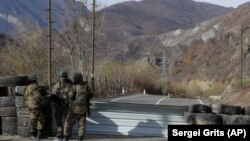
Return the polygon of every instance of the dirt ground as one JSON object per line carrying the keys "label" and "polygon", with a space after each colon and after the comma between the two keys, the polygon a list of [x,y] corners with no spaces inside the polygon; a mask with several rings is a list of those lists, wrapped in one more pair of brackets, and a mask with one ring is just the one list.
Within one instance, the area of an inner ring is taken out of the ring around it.
{"label": "dirt ground", "polygon": [[[84,141],[167,141],[167,139],[162,137],[141,137],[123,136],[105,135],[97,135],[89,134],[85,137]],[[0,141],[33,141],[26,138],[21,138],[18,136],[4,136],[0,135]],[[59,141],[58,139],[54,137],[51,137],[47,139],[42,139],[39,141]],[[78,139],[72,139],[69,141],[75,141]]]}

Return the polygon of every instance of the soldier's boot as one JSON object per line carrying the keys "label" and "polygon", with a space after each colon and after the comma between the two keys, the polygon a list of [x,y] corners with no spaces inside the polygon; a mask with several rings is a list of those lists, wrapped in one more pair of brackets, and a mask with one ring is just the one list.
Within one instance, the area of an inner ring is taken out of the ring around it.
{"label": "soldier's boot", "polygon": [[78,136],[78,141],[83,141],[84,136]]}
{"label": "soldier's boot", "polygon": [[69,137],[71,137],[69,135],[65,135],[63,141],[69,141]]}
{"label": "soldier's boot", "polygon": [[62,131],[58,131],[56,135],[58,139],[59,138],[63,138],[63,132]]}
{"label": "soldier's boot", "polygon": [[35,134],[35,132],[33,131],[28,133],[30,134],[30,138],[31,140],[35,140],[36,139]]}

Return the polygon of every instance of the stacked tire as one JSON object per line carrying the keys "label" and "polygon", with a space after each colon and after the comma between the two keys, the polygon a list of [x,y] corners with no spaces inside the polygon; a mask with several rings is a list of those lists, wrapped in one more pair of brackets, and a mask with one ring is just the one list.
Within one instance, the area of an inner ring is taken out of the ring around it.
{"label": "stacked tire", "polygon": [[184,114],[184,118],[189,125],[221,125],[222,123],[222,121],[221,116],[216,114],[212,113],[212,110],[210,106],[201,104],[194,104],[189,107],[189,112],[185,112]]}
{"label": "stacked tire", "polygon": [[17,126],[18,124],[17,130],[17,134],[21,137],[29,137],[29,112],[28,108],[25,107],[24,100],[23,96],[16,96],[15,103],[17,104],[15,104],[17,108]]}
{"label": "stacked tire", "polygon": [[17,86],[22,86],[26,85],[28,81],[28,77],[26,76],[12,76],[8,77],[1,77],[0,80],[0,97],[0,104],[1,130],[1,134],[4,135],[16,135],[17,133],[17,113],[15,105],[15,97],[14,88]]}
{"label": "stacked tire", "polygon": [[213,103],[209,106],[207,105],[197,104],[191,105],[189,108],[189,112],[184,113],[184,117],[187,123],[191,125],[250,125],[250,108],[248,107],[243,108],[239,106],[233,106],[221,104],[217,104]]}
{"label": "stacked tire", "polygon": [[15,103],[15,96],[3,96],[5,97],[0,97],[0,120],[1,124],[0,130],[2,135],[16,135],[17,133],[17,117]]}
{"label": "stacked tire", "polygon": [[221,116],[223,121],[223,125],[250,125],[250,116],[246,114],[248,114],[248,108],[244,108],[239,106],[233,106],[222,104],[213,104],[215,103],[211,104],[212,111],[217,114]]}

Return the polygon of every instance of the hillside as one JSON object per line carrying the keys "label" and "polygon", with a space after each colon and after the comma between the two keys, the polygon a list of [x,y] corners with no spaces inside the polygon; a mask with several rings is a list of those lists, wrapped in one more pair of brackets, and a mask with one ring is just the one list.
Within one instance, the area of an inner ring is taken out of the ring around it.
{"label": "hillside", "polygon": [[143,35],[157,35],[165,33],[165,32],[181,28],[186,29],[193,27],[197,24],[204,21],[224,14],[233,9],[219,6],[207,3],[195,2],[191,0],[143,0],[139,2],[131,1],[118,4],[103,9],[104,14],[104,18],[102,28],[103,33],[105,34],[110,42],[117,42],[125,40],[132,37]]}
{"label": "hillside", "polygon": [[213,87],[221,87],[221,90],[225,88],[225,92],[229,92],[235,89],[239,90],[240,66],[240,56],[242,55],[243,60],[242,69],[244,81],[243,87],[250,88],[250,74],[249,76],[250,68],[250,55],[249,51],[250,47],[250,41],[249,37],[250,33],[250,27],[248,30],[244,30],[243,39],[243,53],[240,52],[241,45],[240,30],[246,28],[250,23],[250,4],[248,3],[220,17],[209,20],[197,25],[196,27],[187,30],[183,29],[174,30],[161,35],[147,36],[142,36],[118,43],[113,45],[114,47],[111,51],[112,58],[117,58],[122,60],[125,58],[136,59],[149,58],[150,63],[162,68],[163,52],[165,52],[166,60],[165,64],[166,64],[167,77],[172,80],[188,86],[192,84],[198,89],[203,90]]}

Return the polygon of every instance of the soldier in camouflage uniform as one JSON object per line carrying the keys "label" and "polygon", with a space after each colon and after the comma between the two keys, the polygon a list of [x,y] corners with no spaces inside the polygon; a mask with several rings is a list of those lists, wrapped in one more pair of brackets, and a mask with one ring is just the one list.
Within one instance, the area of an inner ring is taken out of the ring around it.
{"label": "soldier in camouflage uniform", "polygon": [[93,94],[90,91],[87,86],[87,82],[84,82],[83,79],[82,75],[80,73],[76,73],[73,78],[74,82],[73,85],[74,93],[71,95],[69,95],[70,100],[68,113],[65,121],[64,130],[64,141],[68,141],[70,136],[71,129],[75,121],[78,120],[79,124],[79,130],[78,137],[78,141],[82,141],[84,137],[85,133],[85,127],[87,110],[88,110],[87,105],[87,100],[91,100],[89,99],[92,98]]}
{"label": "soldier in camouflage uniform", "polygon": [[72,82],[68,77],[68,73],[64,71],[62,72],[61,72],[59,76],[59,80],[54,86],[52,90],[52,95],[56,95],[60,100],[61,101],[55,100],[54,99],[55,111],[55,116],[57,127],[57,135],[55,135],[59,138],[63,138],[63,122],[62,124],[63,117],[67,114],[68,102],[69,104],[68,94],[73,93]]}
{"label": "soldier in camouflage uniform", "polygon": [[[36,137],[39,139],[41,135],[41,130],[43,129],[44,125],[45,122],[44,117],[41,111],[41,107],[45,104],[45,100],[44,98],[39,91],[39,86],[35,83],[37,83],[35,79],[34,81],[30,82],[32,81],[28,82],[30,83],[27,87],[24,96],[24,102],[27,107],[28,107],[29,111],[29,119],[30,117],[29,125],[30,135],[31,139],[35,139]],[[37,130],[37,135],[36,133]]]}

